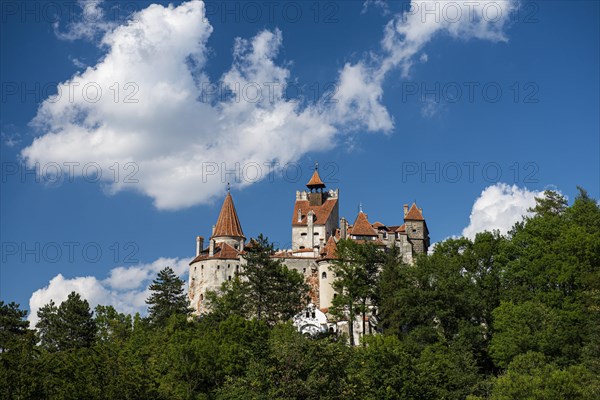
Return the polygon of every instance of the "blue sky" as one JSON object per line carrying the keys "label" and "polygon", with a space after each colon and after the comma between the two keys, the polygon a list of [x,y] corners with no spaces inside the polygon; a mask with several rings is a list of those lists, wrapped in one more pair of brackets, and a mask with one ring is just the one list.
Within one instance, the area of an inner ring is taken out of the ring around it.
{"label": "blue sky", "polygon": [[[186,264],[195,251],[195,235],[209,237],[229,181],[246,237],[263,233],[283,247],[289,246],[291,213],[296,190],[302,190],[317,160],[328,187],[340,189],[340,214],[353,221],[360,202],[372,222],[401,223],[403,203],[417,202],[427,219],[432,241],[493,228],[504,230],[523,214],[539,191],[555,187],[572,200],[578,184],[599,198],[599,5],[596,1],[482,2],[472,18],[458,16],[448,2],[428,3],[434,10],[428,15],[421,2],[379,1],[245,3],[241,2],[174,2],[170,8],[164,2],[80,2],[6,2],[2,3],[1,106],[2,158],[0,299],[36,308],[51,298],[61,300],[69,290],[78,289],[94,303],[111,303],[130,313],[142,309],[146,285],[157,270],[171,263],[184,275]],[[222,164],[250,175],[238,182],[231,176],[221,177]],[[246,89],[237,102],[223,87]],[[90,101],[97,86],[103,91],[97,102]],[[278,82],[270,99],[267,82]],[[51,183],[57,165],[63,176]],[[264,179],[253,179],[258,164]],[[60,99],[48,97],[56,92],[62,82]],[[93,86],[85,99],[81,86]],[[257,100],[251,99],[257,86],[262,90]],[[279,163],[269,176],[268,162]],[[40,165],[39,177],[30,171]]]}

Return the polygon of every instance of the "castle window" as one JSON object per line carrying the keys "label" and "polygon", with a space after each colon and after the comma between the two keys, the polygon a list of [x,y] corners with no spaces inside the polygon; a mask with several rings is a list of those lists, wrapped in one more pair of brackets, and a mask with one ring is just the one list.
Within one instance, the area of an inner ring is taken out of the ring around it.
{"label": "castle window", "polygon": [[310,313],[308,310],[306,313],[306,318],[309,318],[310,317]]}
{"label": "castle window", "polygon": [[228,276],[228,281],[231,281],[231,276]]}
{"label": "castle window", "polygon": [[385,232],[384,231],[382,237],[385,239],[387,239],[387,233]]}
{"label": "castle window", "polygon": [[303,273],[307,272],[306,271],[306,268],[303,268]]}
{"label": "castle window", "polygon": [[236,271],[240,270],[239,269],[239,265],[236,265]]}
{"label": "castle window", "polygon": [[301,250],[306,248],[304,247],[306,246],[300,246],[299,249],[301,249]]}
{"label": "castle window", "polygon": [[220,265],[217,265],[217,270],[221,269],[220,268]]}
{"label": "castle window", "polygon": [[316,318],[316,313],[314,312],[312,312],[312,316],[311,314],[312,318]]}
{"label": "castle window", "polygon": [[328,273],[324,272],[322,274],[322,279],[326,279],[327,278],[327,274]]}
{"label": "castle window", "polygon": [[197,266],[194,267],[194,272],[196,272]]}
{"label": "castle window", "polygon": [[203,294],[200,294],[200,298],[199,296],[201,302],[202,300],[203,302],[204,297]]}
{"label": "castle window", "polygon": [[201,265],[201,269],[203,270],[204,269],[204,265]]}
{"label": "castle window", "polygon": [[302,232],[301,235],[301,236],[305,236],[308,234],[306,232]]}
{"label": "castle window", "polygon": [[319,232],[314,232],[314,236],[318,236],[319,234]]}
{"label": "castle window", "polygon": [[230,264],[228,264],[227,268],[230,268]]}

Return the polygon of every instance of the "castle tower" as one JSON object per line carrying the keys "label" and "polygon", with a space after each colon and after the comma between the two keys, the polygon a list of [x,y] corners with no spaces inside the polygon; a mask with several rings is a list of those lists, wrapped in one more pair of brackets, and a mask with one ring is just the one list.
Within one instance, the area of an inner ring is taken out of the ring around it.
{"label": "castle tower", "polygon": [[412,243],[413,251],[416,254],[426,254],[430,243],[428,228],[422,213],[422,209],[418,208],[414,202],[409,210],[407,203],[404,206],[404,211],[405,231],[409,241]]}
{"label": "castle tower", "polygon": [[323,191],[326,187],[318,172],[318,164],[316,164],[315,169],[309,181],[306,185],[308,190],[296,192],[296,199],[292,219],[292,251],[295,253],[306,253],[313,252],[311,256],[318,257],[319,249],[336,230],[338,227],[338,217],[339,213],[338,198],[338,190]]}
{"label": "castle tower", "polygon": [[200,235],[197,239],[196,257],[190,262],[188,296],[195,315],[206,312],[205,296],[207,291],[218,291],[223,283],[232,279],[240,270],[245,262],[242,256],[244,248],[245,238],[229,189],[221,209],[216,225],[214,225],[208,248],[204,249],[204,240]]}
{"label": "castle tower", "polygon": [[214,231],[210,239],[216,243],[226,243],[235,248],[242,250],[245,239],[237,213],[229,190],[222,206]]}

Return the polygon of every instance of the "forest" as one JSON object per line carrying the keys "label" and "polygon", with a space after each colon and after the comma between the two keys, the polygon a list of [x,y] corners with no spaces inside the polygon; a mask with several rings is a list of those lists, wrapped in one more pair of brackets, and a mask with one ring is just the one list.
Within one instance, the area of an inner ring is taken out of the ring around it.
{"label": "forest", "polygon": [[262,236],[257,239],[244,272],[207,297],[211,312],[198,318],[191,318],[183,280],[166,266],[152,282],[147,315],[124,315],[110,306],[98,305],[94,309],[75,291],[62,304],[49,303],[38,311],[39,323],[29,327],[26,310],[13,302],[0,301],[0,399],[430,399],[507,400],[600,399],[600,204],[582,189],[570,204],[559,192],[546,190],[526,216],[505,236],[496,231],[480,233],[473,240],[452,237],[437,244],[430,255],[420,256],[414,265],[402,265],[394,251],[378,252],[372,245],[341,241],[338,245],[335,288],[337,293],[331,312],[337,319],[377,311],[377,331],[350,345],[350,338],[329,332],[316,336],[302,336],[289,321],[306,303],[307,288],[301,276],[270,257],[273,246]]}

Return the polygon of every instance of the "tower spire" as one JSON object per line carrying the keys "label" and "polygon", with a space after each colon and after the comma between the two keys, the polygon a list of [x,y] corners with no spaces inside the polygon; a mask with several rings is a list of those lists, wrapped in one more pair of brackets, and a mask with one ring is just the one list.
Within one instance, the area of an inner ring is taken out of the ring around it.
{"label": "tower spire", "polygon": [[228,192],[223,203],[215,228],[212,238],[219,237],[244,238],[244,235],[241,226],[233,201],[232,197],[229,191],[229,185],[228,188]]}
{"label": "tower spire", "polygon": [[306,185],[309,189],[313,190],[314,189],[322,189],[326,187],[324,183],[322,181],[319,175],[318,170],[318,162],[316,162],[315,165],[315,169],[311,178],[307,184]]}

